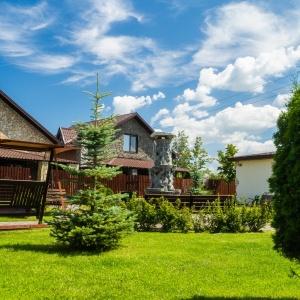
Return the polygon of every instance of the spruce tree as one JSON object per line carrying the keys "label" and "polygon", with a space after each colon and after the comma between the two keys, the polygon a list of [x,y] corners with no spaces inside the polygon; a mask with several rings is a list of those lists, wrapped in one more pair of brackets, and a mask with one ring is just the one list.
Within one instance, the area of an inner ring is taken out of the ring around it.
{"label": "spruce tree", "polygon": [[91,250],[104,250],[116,247],[123,235],[133,230],[134,224],[132,214],[124,206],[122,202],[122,195],[113,193],[102,186],[101,179],[109,179],[115,176],[119,173],[119,168],[106,166],[107,162],[113,153],[113,145],[115,138],[115,122],[113,117],[103,119],[101,113],[104,107],[100,101],[110,93],[99,93],[98,73],[96,93],[89,93],[92,97],[92,113],[90,122],[75,125],[78,143],[81,147],[83,160],[83,169],[78,170],[72,167],[62,166],[66,171],[79,176],[87,176],[94,179],[92,187],[80,191],[70,199],[71,205],[65,210],[56,210],[53,216],[53,220],[48,223],[52,225],[51,234],[59,242],[72,248]]}
{"label": "spruce tree", "polygon": [[295,85],[293,89],[293,93],[285,111],[281,113],[277,123],[278,129],[274,136],[274,142],[277,149],[274,157],[273,172],[270,182],[270,187],[273,194],[273,201],[275,213],[273,224],[276,230],[274,237],[275,248],[282,252],[286,255],[292,257],[300,258],[300,85]]}

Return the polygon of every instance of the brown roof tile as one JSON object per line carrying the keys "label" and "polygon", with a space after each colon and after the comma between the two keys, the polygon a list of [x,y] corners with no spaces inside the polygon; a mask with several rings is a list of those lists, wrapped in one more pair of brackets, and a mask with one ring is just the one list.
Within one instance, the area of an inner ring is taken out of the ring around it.
{"label": "brown roof tile", "polygon": [[0,148],[0,158],[8,159],[27,160],[34,160],[41,161],[46,160],[45,156],[43,153],[37,152],[32,152],[17,150],[8,149]]}
{"label": "brown roof tile", "polygon": [[[38,152],[29,151],[17,150],[10,149],[0,148],[0,159],[4,159],[23,160],[42,161],[46,161],[50,158],[48,153]],[[64,163],[78,163],[75,161],[63,158],[58,158],[53,160]]]}
{"label": "brown roof tile", "polygon": [[152,168],[154,164],[152,160],[139,160],[135,159],[119,158],[114,158],[108,163],[109,165],[125,167],[137,168],[148,169]]}

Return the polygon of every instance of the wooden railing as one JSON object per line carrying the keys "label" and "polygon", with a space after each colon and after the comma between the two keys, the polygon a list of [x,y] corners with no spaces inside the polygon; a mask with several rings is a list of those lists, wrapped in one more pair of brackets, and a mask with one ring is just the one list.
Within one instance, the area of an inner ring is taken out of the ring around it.
{"label": "wooden railing", "polygon": [[[146,188],[150,187],[150,180],[149,176],[145,175],[138,175],[136,176],[132,175],[120,174],[111,180],[102,180],[102,183],[116,193],[126,193],[136,192],[139,196],[144,196]],[[57,170],[53,169],[52,172],[51,188],[58,188],[59,181],[62,189],[66,190],[66,194],[69,196],[74,195],[75,192],[86,187],[91,186],[91,179],[82,177],[75,175],[71,175],[61,170]],[[191,187],[192,181],[191,179],[186,179],[176,178],[174,181],[174,187],[177,189],[181,189],[183,193],[186,193],[189,189]]]}
{"label": "wooden railing", "polygon": [[[179,200],[181,206],[185,206],[190,208],[194,210],[198,210],[219,199],[221,206],[225,203],[225,201],[233,198],[235,196],[231,195],[195,195],[189,194],[191,195],[163,195],[164,200],[165,199],[174,204],[175,204],[177,200]],[[150,194],[145,196],[145,200],[151,201],[151,199],[154,199],[162,197],[162,195],[161,195]]]}
{"label": "wooden railing", "polygon": [[29,180],[32,178],[31,173],[31,169],[29,168],[24,167],[8,166],[0,166],[0,179],[5,179],[24,180]]}

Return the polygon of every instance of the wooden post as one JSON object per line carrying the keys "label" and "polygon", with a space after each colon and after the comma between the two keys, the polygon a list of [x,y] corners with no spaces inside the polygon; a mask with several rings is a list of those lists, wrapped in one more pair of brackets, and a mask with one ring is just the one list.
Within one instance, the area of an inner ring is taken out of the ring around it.
{"label": "wooden post", "polygon": [[54,154],[54,149],[51,149],[49,162],[48,163],[48,167],[46,179],[45,184],[44,192],[42,202],[40,208],[39,215],[39,219],[38,223],[41,224],[43,219],[45,207],[47,195],[48,187],[50,182],[51,172],[51,163],[53,162]]}

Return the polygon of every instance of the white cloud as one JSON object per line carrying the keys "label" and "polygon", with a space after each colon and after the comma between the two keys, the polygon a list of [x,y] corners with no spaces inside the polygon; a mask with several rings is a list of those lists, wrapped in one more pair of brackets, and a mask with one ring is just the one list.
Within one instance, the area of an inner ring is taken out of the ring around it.
{"label": "white cloud", "polygon": [[35,40],[38,34],[49,27],[54,21],[54,15],[48,5],[45,1],[42,1],[37,4],[32,6],[17,6],[6,3],[0,3],[0,54],[9,59],[13,63],[23,67],[32,71],[37,71],[47,73],[51,73],[63,70],[72,66],[76,60],[72,56],[46,53],[39,48]]}
{"label": "white cloud", "polygon": [[247,2],[234,2],[218,7],[213,13],[209,14],[206,20],[206,25],[203,30],[206,37],[199,50],[194,56],[194,63],[204,66],[223,66],[227,64],[238,57],[251,56],[256,57],[264,52],[271,52],[275,49],[297,45],[300,41],[300,32],[294,29],[299,28],[300,24],[299,17],[299,8],[296,8],[291,11],[282,11],[280,15],[276,14],[261,7]]}
{"label": "white cloud", "polygon": [[273,149],[273,144],[269,142],[265,142],[261,140],[261,135],[267,130],[274,129],[278,117],[281,111],[280,109],[271,105],[257,106],[250,104],[243,104],[239,102],[232,107],[229,107],[213,115],[203,119],[197,119],[194,115],[194,111],[196,111],[197,107],[193,109],[193,106],[184,104],[188,109],[184,109],[183,104],[180,104],[168,115],[160,117],[159,123],[162,127],[175,132],[183,130],[189,135],[192,141],[199,135],[203,138],[205,143],[213,143],[217,142],[225,144],[230,143],[236,144],[242,153],[258,152]]}
{"label": "white cloud", "polygon": [[[68,42],[76,46],[80,51],[84,53],[83,57],[87,64],[96,64],[101,66],[104,76],[108,77],[121,74],[129,79],[132,85],[131,87],[134,92],[142,91],[148,88],[156,88],[166,83],[190,80],[192,71],[185,69],[184,62],[187,54],[191,50],[167,50],[161,49],[153,39],[141,36],[117,35],[112,35],[110,31],[114,25],[120,22],[144,22],[145,18],[142,14],[136,12],[129,1],[117,0],[108,1],[102,0],[88,0],[89,5],[84,7],[78,24],[72,30],[72,34]],[[73,76],[71,80],[75,80]],[[77,77],[79,81],[81,77]]]}
{"label": "white cloud", "polygon": [[127,95],[121,96],[117,96],[113,98],[114,113],[117,114],[123,114],[133,112],[142,107],[151,105],[154,101],[165,98],[165,94],[161,92],[158,92],[158,93],[151,96],[147,95],[148,96],[131,96]]}
{"label": "white cloud", "polygon": [[171,113],[170,112],[168,109],[164,108],[162,109],[161,109],[152,117],[150,122],[152,123],[150,124],[153,124],[158,120],[162,118],[162,117],[167,115]]}
{"label": "white cloud", "polygon": [[76,59],[70,56],[62,55],[53,55],[41,54],[36,57],[31,57],[24,61],[19,63],[19,65],[23,66],[29,69],[41,72],[42,74],[43,72],[50,73],[54,73],[58,71],[62,71],[63,69],[67,69],[74,65],[76,60]]}
{"label": "white cloud", "polygon": [[291,96],[291,93],[287,93],[285,94],[281,94],[277,95],[273,102],[273,105],[280,108],[284,108],[285,106],[288,102]]}
{"label": "white cloud", "polygon": [[183,94],[177,97],[177,99],[185,101],[198,101],[204,107],[214,106],[218,100],[210,95],[213,89],[228,90],[238,92],[246,92],[259,93],[263,92],[264,88],[267,83],[269,77],[274,76],[282,76],[283,73],[296,65],[300,60],[300,46],[297,47],[281,48],[268,53],[262,53],[257,58],[248,56],[246,57],[237,58],[233,64],[229,64],[222,71],[212,68],[203,68],[200,72],[198,83],[195,90],[189,88],[184,90]]}

